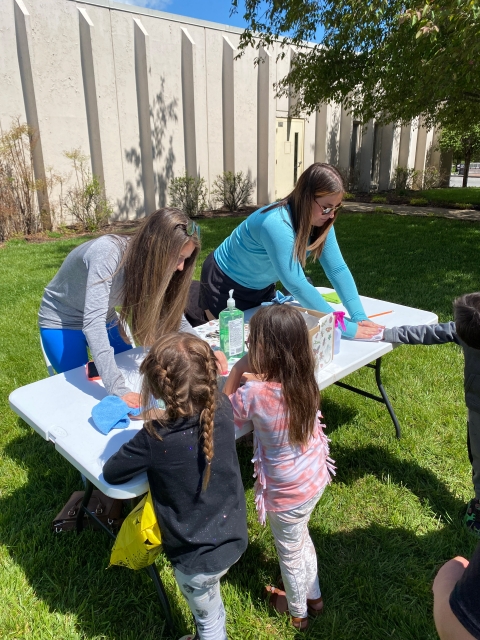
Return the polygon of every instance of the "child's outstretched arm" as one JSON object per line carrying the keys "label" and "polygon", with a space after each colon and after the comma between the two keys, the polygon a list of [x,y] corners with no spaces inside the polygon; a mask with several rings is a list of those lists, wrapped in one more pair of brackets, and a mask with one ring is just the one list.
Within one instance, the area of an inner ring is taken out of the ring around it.
{"label": "child's outstretched arm", "polygon": [[123,445],[118,452],[111,456],[105,464],[103,468],[103,475],[105,480],[110,484],[118,484],[126,482],[140,473],[147,471],[151,464],[151,452],[146,431],[143,429],[135,435],[133,439]]}
{"label": "child's outstretched arm", "polygon": [[224,386],[223,391],[226,395],[230,395],[236,392],[236,391],[240,385],[243,374],[247,372],[255,373],[252,369],[249,362],[248,353],[236,362],[231,371]]}
{"label": "child's outstretched arm", "polygon": [[390,328],[385,328],[384,333],[383,340],[394,343],[431,345],[436,344],[444,344],[450,342],[454,342],[460,344],[456,332],[455,322],[453,322],[431,325],[405,326]]}

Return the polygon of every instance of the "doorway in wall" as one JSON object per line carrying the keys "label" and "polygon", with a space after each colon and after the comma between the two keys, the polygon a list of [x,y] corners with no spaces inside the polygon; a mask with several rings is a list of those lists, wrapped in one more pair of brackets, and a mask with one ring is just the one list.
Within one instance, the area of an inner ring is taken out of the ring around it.
{"label": "doorway in wall", "polygon": [[289,194],[293,189],[304,168],[304,120],[292,118],[276,118],[276,137],[275,160],[275,199],[278,200]]}

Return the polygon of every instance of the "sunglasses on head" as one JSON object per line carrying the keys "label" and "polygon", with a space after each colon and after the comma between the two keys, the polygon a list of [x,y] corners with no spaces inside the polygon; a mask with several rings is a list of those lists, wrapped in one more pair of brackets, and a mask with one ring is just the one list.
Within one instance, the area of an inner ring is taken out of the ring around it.
{"label": "sunglasses on head", "polygon": [[200,238],[200,228],[198,224],[193,221],[194,220],[189,219],[188,223],[186,225],[184,224],[179,224],[178,223],[177,228],[181,228],[186,232],[187,236],[192,237],[195,233],[197,236],[199,240]]}

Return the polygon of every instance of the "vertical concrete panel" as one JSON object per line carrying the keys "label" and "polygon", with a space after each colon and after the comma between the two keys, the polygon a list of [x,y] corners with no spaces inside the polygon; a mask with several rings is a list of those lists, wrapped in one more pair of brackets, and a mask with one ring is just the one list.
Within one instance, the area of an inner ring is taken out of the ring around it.
{"label": "vertical concrete panel", "polygon": [[327,129],[327,122],[328,108],[327,104],[323,104],[319,110],[315,114],[315,143],[314,162],[326,162],[326,151]]}
{"label": "vertical concrete panel", "polygon": [[196,128],[195,115],[194,53],[195,49],[195,44],[187,29],[181,28],[181,35],[182,40],[181,51],[182,93],[185,158],[185,162],[186,174],[197,178]]}
{"label": "vertical concrete panel", "polygon": [[407,165],[409,169],[415,169],[415,164],[417,145],[418,136],[419,130],[419,118],[415,118],[411,123],[410,134],[408,157]]}
{"label": "vertical concrete panel", "polygon": [[311,116],[305,118],[304,125],[304,143],[303,166],[300,166],[298,176],[314,162],[315,162],[315,151],[316,129],[316,117],[313,113]]}
{"label": "vertical concrete panel", "polygon": [[372,176],[372,170],[374,138],[374,123],[372,119],[363,127],[362,132],[360,151],[359,162],[360,169],[359,174],[359,189],[365,191],[370,191]]}
{"label": "vertical concrete panel", "polygon": [[401,127],[400,142],[398,162],[398,167],[408,167],[408,158],[410,142],[411,128],[411,123]]}
{"label": "vertical concrete panel", "polygon": [[[184,122],[182,104],[182,37],[181,24],[164,19],[159,20],[152,16],[141,19],[149,35],[150,45],[150,71],[149,75],[150,119],[152,134],[152,146],[154,175],[157,203],[163,207],[168,201],[168,186],[173,177],[185,172]],[[195,89],[195,104],[197,99],[197,93]],[[195,47],[194,59],[197,52]]]}
{"label": "vertical concrete panel", "polygon": [[262,47],[259,53],[261,60],[258,67],[257,90],[257,176],[257,204],[265,204],[270,203],[273,197],[274,183],[275,141],[274,135],[275,127],[275,119],[273,91],[273,77],[272,68],[274,64],[271,54]]}
{"label": "vertical concrete panel", "polygon": [[394,128],[394,124],[389,124],[382,127],[380,138],[381,142],[380,161],[379,179],[378,186],[379,190],[386,190],[389,188],[390,178],[390,172],[392,156],[393,136]]}
{"label": "vertical concrete panel", "polygon": [[326,133],[326,162],[335,165],[339,165],[340,124],[341,118],[341,105],[330,103],[327,106]]}
{"label": "vertical concrete panel", "polygon": [[155,185],[153,167],[152,142],[152,132],[150,122],[149,73],[150,66],[148,34],[140,20],[134,18],[134,27],[135,71],[139,130],[142,172],[142,180],[144,195],[144,209],[145,215],[149,215],[156,210]]}
{"label": "vertical concrete panel", "polygon": [[228,37],[224,35],[223,40],[222,73],[222,97],[223,153],[223,170],[228,171],[235,172],[235,114],[234,91],[234,63],[235,49]]}
{"label": "vertical concrete panel", "polygon": [[91,33],[94,26],[85,9],[78,7],[81,59],[82,71],[88,129],[90,153],[93,174],[97,176],[104,186],[104,171],[101,140],[96,86]]}
{"label": "vertical concrete panel", "polygon": [[342,170],[349,171],[350,163],[351,140],[352,134],[353,119],[350,113],[348,113],[344,107],[340,105],[340,121],[338,165]]}
{"label": "vertical concrete panel", "polygon": [[415,159],[415,163],[414,168],[419,171],[423,171],[425,167],[425,163],[427,146],[427,130],[421,122],[418,128],[418,132],[416,146]]}
{"label": "vertical concrete panel", "polygon": [[25,109],[16,44],[15,21],[14,14],[15,2],[0,2],[0,40],[2,44],[0,49],[0,126],[5,130],[11,126],[13,119],[19,117],[21,122],[26,122]]}
{"label": "vertical concrete panel", "polygon": [[[114,206],[114,218],[125,217],[129,215],[135,216],[135,206],[130,206],[128,199],[132,192],[127,195],[125,188],[125,183],[118,106],[117,86],[110,10],[107,8],[90,5],[82,8],[88,11],[88,16],[95,27],[89,29],[95,83],[95,98],[98,116],[98,123],[103,173],[107,197],[111,199]],[[133,76],[133,52],[132,54],[132,78]],[[135,90],[132,96],[135,100]],[[134,119],[136,124],[136,113]]]}
{"label": "vertical concrete panel", "polygon": [[[89,155],[88,128],[82,74],[78,10],[75,3],[62,0],[28,0],[28,9],[31,16],[30,49],[30,57],[35,88],[35,95],[45,169],[47,173],[51,167],[56,174],[62,174],[64,178],[70,177],[70,185],[75,179],[72,163],[65,155],[66,150],[81,149],[82,153]],[[58,185],[51,194],[50,201],[51,210],[56,204],[61,189]],[[73,220],[66,218],[67,223]]]}
{"label": "vertical concrete panel", "polygon": [[206,69],[205,46],[206,29],[202,27],[196,27],[192,25],[187,28],[195,44],[194,59],[195,108],[195,128],[196,150],[197,175],[203,178],[208,182],[209,172],[208,143],[209,132],[208,130],[207,107]]}
{"label": "vertical concrete panel", "polygon": [[[33,158],[34,171],[36,180],[45,181],[45,169],[39,120],[30,53],[31,49],[30,36],[31,29],[30,22],[30,15],[22,0],[14,0],[14,13],[18,60],[26,115],[28,125],[34,131]],[[49,211],[49,204],[46,189],[39,189],[37,192],[40,211]],[[42,222],[46,228],[52,228],[47,215],[42,217]]]}
{"label": "vertical concrete panel", "polygon": [[207,29],[205,33],[206,84],[206,97],[207,113],[209,174],[208,179],[210,190],[217,176],[224,171],[223,148],[223,104],[221,99],[222,93],[223,37],[222,32]]}
{"label": "vertical concrete panel", "polygon": [[[275,82],[277,83],[287,75],[290,69],[290,52],[282,59],[278,57],[282,52],[279,43],[275,43],[273,50],[273,56],[276,61],[275,68]],[[276,117],[287,117],[289,113],[290,103],[289,97],[287,95],[276,97]]]}
{"label": "vertical concrete panel", "polygon": [[117,211],[120,219],[138,218],[145,215],[142,160],[139,143],[139,128],[135,65],[134,28],[132,15],[124,12],[110,11],[110,15],[112,35],[119,130],[119,135],[122,163],[122,171],[124,178],[123,194],[117,194]]}

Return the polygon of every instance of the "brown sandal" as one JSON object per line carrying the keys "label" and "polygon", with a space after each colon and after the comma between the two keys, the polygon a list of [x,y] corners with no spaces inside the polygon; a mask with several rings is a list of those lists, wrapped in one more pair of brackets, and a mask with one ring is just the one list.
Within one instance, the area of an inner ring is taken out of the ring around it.
{"label": "brown sandal", "polygon": [[307,607],[308,615],[313,616],[311,617],[316,617],[322,614],[324,606],[323,599],[324,598],[320,597],[316,599],[307,599]]}
{"label": "brown sandal", "polygon": [[305,631],[308,627],[308,617],[304,618],[300,618],[292,616],[291,619],[292,625],[297,629],[301,631]]}
{"label": "brown sandal", "polygon": [[278,613],[283,614],[288,613],[288,604],[285,591],[279,589],[271,585],[267,585],[264,589],[264,594],[265,598],[270,606],[275,609]]}

